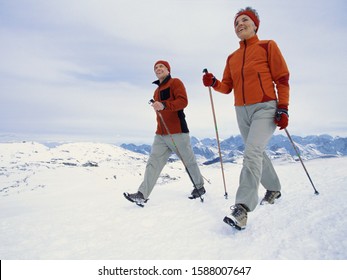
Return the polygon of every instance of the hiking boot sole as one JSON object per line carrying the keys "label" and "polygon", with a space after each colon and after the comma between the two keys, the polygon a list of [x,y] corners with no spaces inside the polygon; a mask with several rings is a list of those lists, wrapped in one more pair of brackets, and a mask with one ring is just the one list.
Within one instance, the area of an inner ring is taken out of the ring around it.
{"label": "hiking boot sole", "polygon": [[[129,197],[129,193],[123,193],[124,197],[129,201],[136,204],[136,205],[140,207],[144,207],[144,204],[142,203],[138,203],[140,202],[135,201]],[[146,199],[145,201],[144,199],[144,203],[147,203],[148,199]]]}
{"label": "hiking boot sole", "polygon": [[223,220],[225,223],[234,228],[238,230],[240,230],[240,231],[245,229],[245,227],[241,227],[235,223],[232,219],[226,216],[225,216]]}
{"label": "hiking boot sole", "polygon": [[187,197],[192,200],[196,199],[200,199],[202,203],[203,201],[204,203],[204,196],[203,195],[199,196],[194,196],[190,195],[192,196]]}

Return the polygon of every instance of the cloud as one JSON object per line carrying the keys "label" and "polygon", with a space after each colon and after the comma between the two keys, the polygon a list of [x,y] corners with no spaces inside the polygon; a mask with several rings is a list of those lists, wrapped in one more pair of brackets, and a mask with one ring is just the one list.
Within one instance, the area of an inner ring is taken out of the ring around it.
{"label": "cloud", "polygon": [[[55,133],[70,135],[79,133],[91,137],[112,137],[116,135],[123,139],[151,139],[155,128],[155,116],[147,103],[156,87],[150,83],[154,80],[153,63],[159,59],[169,60],[172,67],[172,75],[179,78],[185,83],[189,97],[189,105],[186,110],[189,126],[193,135],[211,137],[215,136],[208,91],[201,83],[202,69],[207,68],[221,79],[227,56],[238,47],[238,39],[234,33],[232,23],[234,14],[245,5],[244,1],[144,0],[76,0],[72,1],[6,0],[1,2],[0,17],[0,34],[3,39],[0,48],[0,97],[2,101],[0,113],[0,130],[4,132],[36,134]],[[306,135],[312,133],[329,133],[346,135],[347,125],[344,115],[345,97],[342,93],[347,86],[345,77],[346,61],[346,28],[342,21],[344,2],[337,0],[328,3],[324,1],[289,1],[278,4],[275,0],[260,1],[249,1],[249,5],[257,9],[261,18],[259,33],[260,39],[273,39],[278,43],[290,69],[291,79],[290,129],[295,133]],[[219,131],[224,138],[238,133],[233,105],[233,95],[221,95],[214,92]]]}

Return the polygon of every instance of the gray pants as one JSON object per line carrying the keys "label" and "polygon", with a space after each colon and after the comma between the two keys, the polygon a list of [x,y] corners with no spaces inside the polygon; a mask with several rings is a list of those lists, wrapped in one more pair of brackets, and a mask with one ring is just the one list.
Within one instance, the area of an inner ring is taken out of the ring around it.
{"label": "gray pants", "polygon": [[258,203],[258,194],[259,182],[263,185],[266,190],[277,191],[281,191],[281,186],[278,177],[270,160],[264,151],[276,128],[274,121],[274,117],[277,105],[275,101],[271,101],[245,106],[239,106],[235,107],[239,129],[243,138],[245,146],[243,165],[239,180],[239,187],[236,194],[236,203],[244,204],[251,212],[255,209]]}
{"label": "gray pants", "polygon": [[[198,167],[195,156],[191,147],[189,133],[183,133],[181,134],[172,134],[171,136],[167,135],[155,135],[154,141],[152,146],[150,155],[147,163],[143,182],[141,184],[138,190],[143,194],[145,199],[147,199],[152,191],[158,179],[161,172],[168,160],[173,151],[177,154],[177,148],[179,152],[177,156],[181,156],[184,163],[189,172],[191,179],[197,188],[200,189],[204,184],[203,178]],[[173,143],[172,139],[174,140],[175,144]]]}

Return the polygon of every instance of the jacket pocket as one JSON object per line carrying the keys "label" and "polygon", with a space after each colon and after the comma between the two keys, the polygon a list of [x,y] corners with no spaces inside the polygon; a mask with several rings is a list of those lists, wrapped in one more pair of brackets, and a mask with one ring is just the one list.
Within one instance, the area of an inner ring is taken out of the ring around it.
{"label": "jacket pocket", "polygon": [[265,93],[262,81],[261,75],[258,71],[257,75],[258,73],[258,78],[261,90],[263,94],[264,97]]}
{"label": "jacket pocket", "polygon": [[167,88],[160,91],[160,99],[161,101],[168,100],[170,97],[170,88]]}
{"label": "jacket pocket", "polygon": [[274,95],[272,97],[266,94],[266,90],[264,88],[264,80],[263,78],[265,77],[262,77],[261,73],[258,72],[258,76],[259,84],[262,95],[262,100],[261,98],[260,102],[267,102],[272,100],[276,100],[275,92]]}

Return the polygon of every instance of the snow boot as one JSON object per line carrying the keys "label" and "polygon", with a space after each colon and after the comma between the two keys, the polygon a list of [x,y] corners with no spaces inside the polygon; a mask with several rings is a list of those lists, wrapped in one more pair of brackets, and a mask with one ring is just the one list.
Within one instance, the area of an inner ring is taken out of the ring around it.
{"label": "snow boot", "polygon": [[260,205],[269,204],[274,204],[276,198],[277,199],[281,197],[281,192],[279,191],[271,191],[267,190],[263,199],[261,200]]}
{"label": "snow boot", "polygon": [[199,189],[195,187],[194,187],[193,191],[192,191],[190,196],[189,197],[190,199],[194,199],[199,198],[206,193],[206,191],[204,187],[199,188]]}
{"label": "snow boot", "polygon": [[144,202],[145,204],[148,200],[149,199],[144,199],[144,197],[142,193],[138,191],[137,193],[131,194],[127,193],[123,193],[124,197],[128,200],[132,202],[141,207],[144,207]]}
{"label": "snow boot", "polygon": [[232,211],[233,212],[229,215],[224,217],[223,221],[229,225],[239,230],[241,230],[245,229],[247,222],[247,209],[241,204],[237,204],[230,207],[230,208]]}

